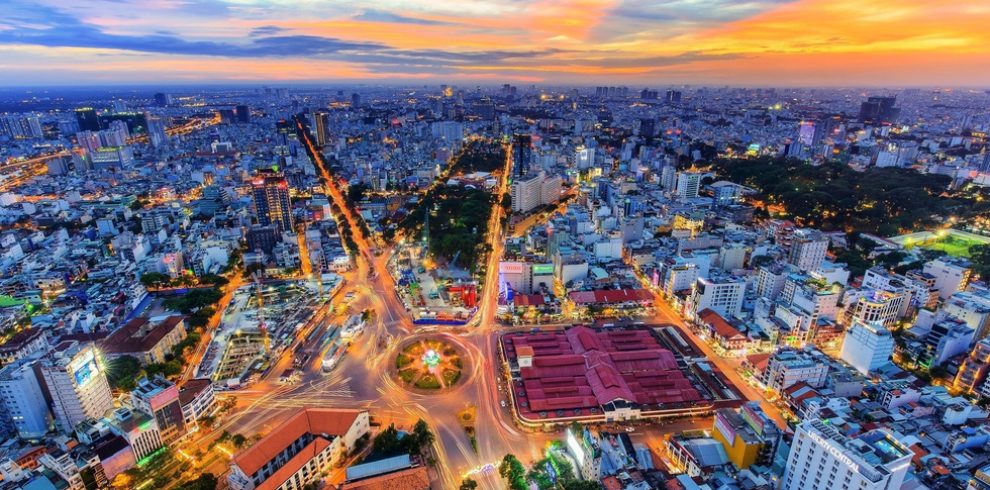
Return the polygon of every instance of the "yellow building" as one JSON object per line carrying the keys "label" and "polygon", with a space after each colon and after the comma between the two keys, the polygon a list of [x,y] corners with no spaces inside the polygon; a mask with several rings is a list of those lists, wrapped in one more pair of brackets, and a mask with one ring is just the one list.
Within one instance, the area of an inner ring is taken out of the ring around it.
{"label": "yellow building", "polygon": [[746,404],[738,410],[723,408],[716,411],[712,433],[712,437],[722,444],[730,462],[740,469],[744,469],[754,464],[768,461],[772,456],[779,432],[777,428],[762,412],[757,405]]}

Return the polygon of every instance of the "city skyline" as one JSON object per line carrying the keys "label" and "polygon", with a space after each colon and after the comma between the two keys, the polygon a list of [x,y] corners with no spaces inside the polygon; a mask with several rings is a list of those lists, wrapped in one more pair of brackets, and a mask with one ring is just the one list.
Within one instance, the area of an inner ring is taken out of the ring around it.
{"label": "city skyline", "polygon": [[515,83],[592,85],[597,84],[683,84],[805,86],[933,86],[978,87],[990,84],[990,36],[983,27],[990,21],[990,6],[913,0],[892,5],[873,0],[828,2],[821,0],[731,2],[657,1],[495,2],[379,2],[372,8],[358,2],[291,2],[243,0],[175,3],[107,0],[95,2],[15,0],[0,8],[5,14],[0,21],[0,86],[238,83],[265,81],[284,83],[427,83],[439,81],[474,84]]}

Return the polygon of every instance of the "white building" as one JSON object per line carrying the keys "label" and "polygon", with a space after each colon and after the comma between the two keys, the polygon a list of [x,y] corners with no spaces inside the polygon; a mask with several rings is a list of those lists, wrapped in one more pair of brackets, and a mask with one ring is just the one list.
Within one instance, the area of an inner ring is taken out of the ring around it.
{"label": "white building", "polygon": [[788,262],[798,267],[800,270],[809,272],[818,270],[825,259],[829,241],[827,237],[819,231],[814,229],[798,229],[794,233],[788,258]]}
{"label": "white building", "polygon": [[540,172],[513,181],[510,188],[512,211],[516,213],[526,213],[539,206],[554,203],[559,200],[562,187],[562,177],[555,175],[548,178],[545,173]]}
{"label": "white building", "polygon": [[675,258],[667,259],[662,266],[658,286],[662,289],[665,296],[669,297],[673,296],[676,292],[689,289],[694,285],[698,278],[698,269],[696,264],[685,261],[679,257]]}
{"label": "white building", "polygon": [[301,410],[273,430],[265,437],[233,458],[228,478],[231,490],[252,490],[256,488],[287,490],[300,490],[310,484],[321,480],[323,476],[356,447],[357,441],[369,431],[369,413],[363,410],[320,409],[311,408]]}
{"label": "white building", "polygon": [[781,490],[888,490],[900,488],[907,473],[913,453],[886,430],[880,429],[867,432],[855,438],[846,437],[833,427],[819,420],[808,420],[798,425],[783,477]]}
{"label": "white building", "polygon": [[878,368],[889,363],[895,347],[895,342],[890,332],[884,325],[877,323],[869,324],[858,322],[854,322],[847,331],[843,343],[840,355],[841,359],[845,361],[862,373],[867,375]]}
{"label": "white building", "polygon": [[947,257],[943,257],[923,264],[923,272],[934,277],[934,288],[938,293],[939,297],[944,300],[948,298],[953,294],[964,289],[969,281],[971,270],[966,261]]}
{"label": "white building", "polygon": [[675,194],[678,199],[689,199],[698,197],[703,174],[696,172],[678,172],[676,175],[676,185]]}
{"label": "white building", "polygon": [[745,294],[746,282],[739,278],[723,274],[712,274],[711,278],[699,277],[695,285],[693,300],[695,314],[706,309],[711,309],[723,317],[728,318],[739,315],[741,311]]}
{"label": "white building", "polygon": [[804,382],[813,388],[821,387],[825,382],[828,371],[828,365],[816,359],[809,351],[786,349],[777,352],[769,358],[767,366],[762,374],[762,381],[765,386],[779,393],[798,382]]}
{"label": "white building", "polygon": [[101,418],[114,407],[111,391],[104,372],[98,361],[97,351],[92,343],[80,343],[76,341],[64,341],[55,346],[40,362],[40,371],[50,397],[55,419],[63,433],[70,433],[82,421]]}
{"label": "white building", "polygon": [[0,398],[12,422],[17,435],[23,439],[39,439],[47,433],[52,423],[52,418],[40,384],[33,367],[33,363],[26,360],[4,366],[0,373]]}

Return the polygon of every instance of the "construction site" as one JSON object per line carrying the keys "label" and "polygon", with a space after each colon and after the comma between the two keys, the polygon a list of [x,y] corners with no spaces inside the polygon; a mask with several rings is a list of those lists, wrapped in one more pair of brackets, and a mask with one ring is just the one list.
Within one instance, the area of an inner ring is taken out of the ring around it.
{"label": "construction site", "polygon": [[207,350],[196,370],[196,376],[212,379],[219,389],[236,389],[251,383],[271,368],[271,360],[276,359],[293,344],[298,334],[322,305],[342,285],[341,277],[334,275],[326,275],[320,283],[296,280],[261,282],[245,285],[235,291]]}

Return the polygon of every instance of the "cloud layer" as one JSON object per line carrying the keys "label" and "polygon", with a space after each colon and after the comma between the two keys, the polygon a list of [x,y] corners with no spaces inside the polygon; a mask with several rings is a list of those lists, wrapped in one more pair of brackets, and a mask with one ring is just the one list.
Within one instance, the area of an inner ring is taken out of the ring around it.
{"label": "cloud layer", "polygon": [[630,84],[694,83],[768,85],[990,85],[990,6],[933,0],[750,0],[510,0],[434,0],[430,1],[382,0],[373,4],[355,1],[233,0],[8,0],[0,4],[0,85],[23,85],[50,83],[128,83],[244,80],[359,81],[416,79],[444,81],[471,80]]}

